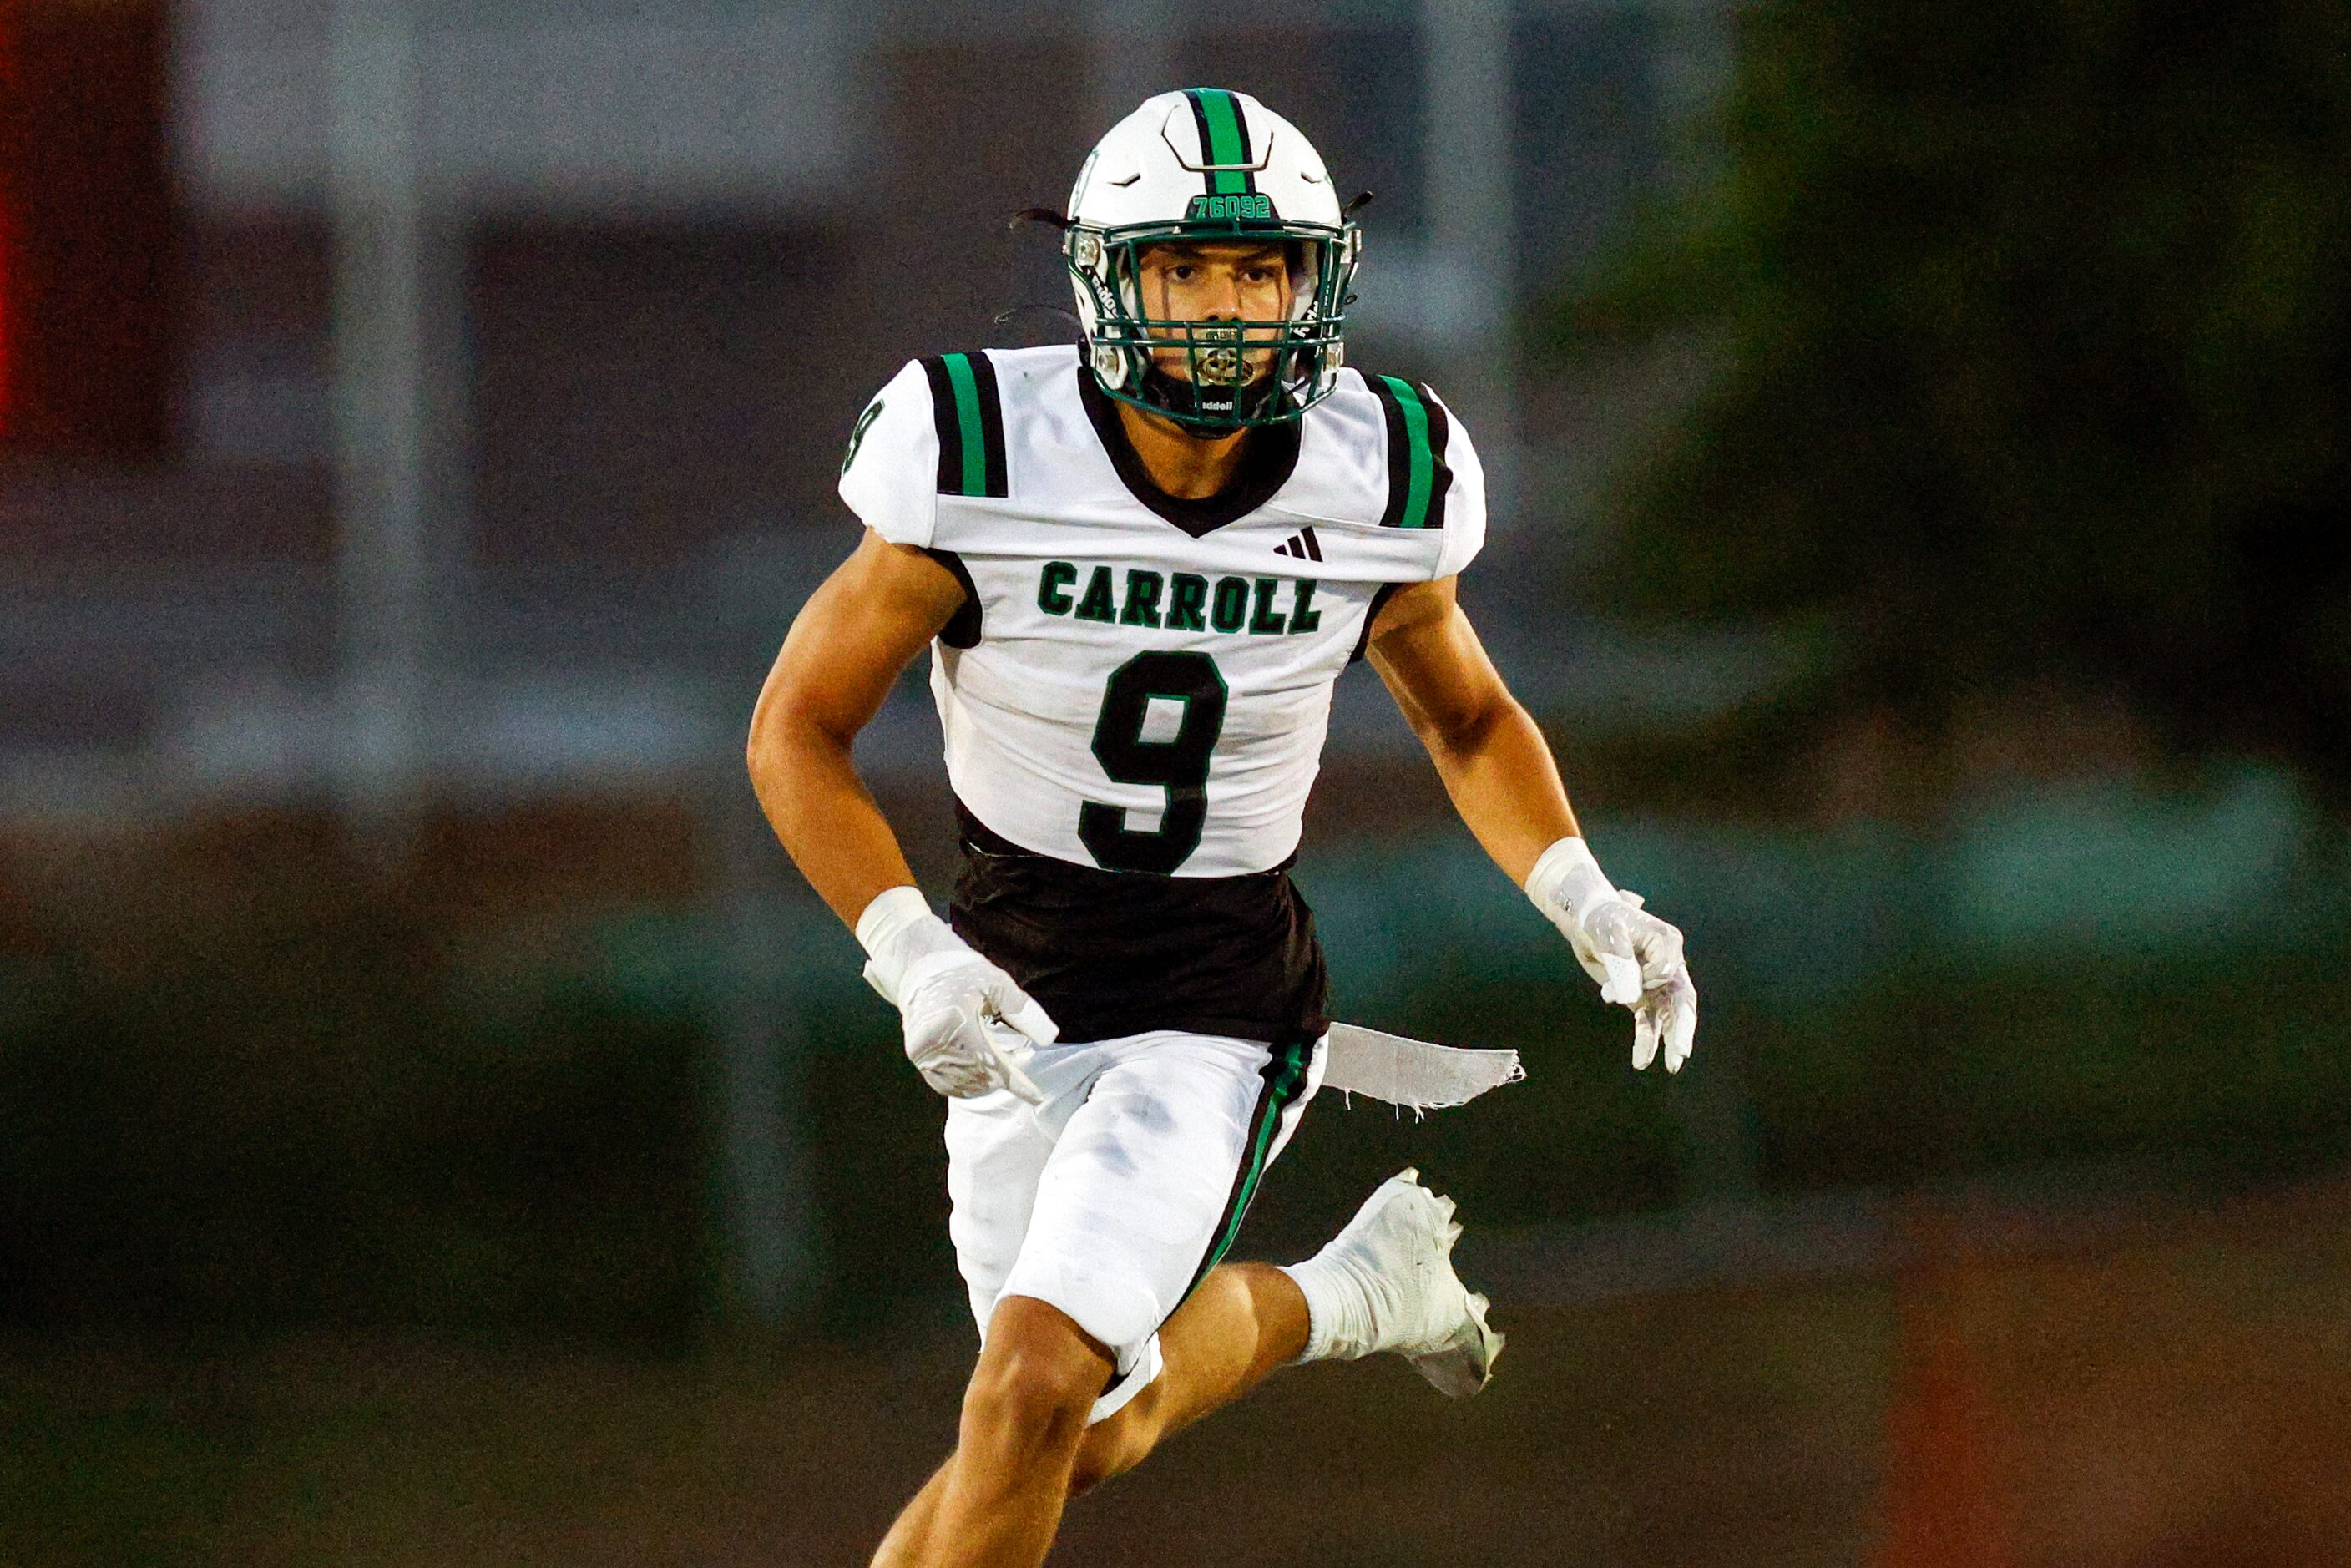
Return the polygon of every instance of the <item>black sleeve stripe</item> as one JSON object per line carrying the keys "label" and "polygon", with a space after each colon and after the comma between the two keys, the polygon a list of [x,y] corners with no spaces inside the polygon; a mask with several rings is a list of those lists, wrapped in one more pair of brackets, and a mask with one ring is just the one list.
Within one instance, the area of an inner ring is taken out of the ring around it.
{"label": "black sleeve stripe", "polygon": [[977,645],[983,636],[983,608],[976,585],[967,567],[956,551],[926,547],[924,553],[947,569],[956,579],[964,591],[964,601],[938,634],[939,640],[948,647],[966,649]]}
{"label": "black sleeve stripe", "polygon": [[1431,493],[1424,526],[1432,528],[1442,528],[1446,521],[1446,504],[1453,476],[1447,459],[1449,433],[1449,419],[1445,408],[1425,383],[1417,387],[1426,413],[1433,464]]}
{"label": "black sleeve stripe", "polygon": [[1362,661],[1366,654],[1374,623],[1389,599],[1402,584],[1394,582],[1383,583],[1375,591],[1366,612],[1358,640],[1350,656],[1350,663]]}
{"label": "black sleeve stripe", "polygon": [[942,356],[926,356],[920,361],[929,385],[938,449],[935,488],[942,495],[956,495],[962,492],[962,456],[961,432],[956,396]]}
{"label": "black sleeve stripe", "polygon": [[[1009,496],[1000,394],[991,359],[983,352],[925,357],[921,361],[932,396],[935,428],[938,441],[936,487],[940,495],[1003,497]],[[958,392],[958,377],[968,383],[972,393],[969,409]]]}
{"label": "black sleeve stripe", "polygon": [[1401,404],[1387,378],[1368,374],[1364,381],[1379,400],[1387,438],[1387,458],[1388,497],[1379,522],[1382,528],[1401,527],[1407,501],[1407,487],[1404,477],[1409,471],[1411,445]]}
{"label": "black sleeve stripe", "polygon": [[998,384],[991,356],[983,351],[968,355],[972,372],[978,390],[984,453],[986,496],[998,498],[1008,497],[1008,489],[1005,433]]}

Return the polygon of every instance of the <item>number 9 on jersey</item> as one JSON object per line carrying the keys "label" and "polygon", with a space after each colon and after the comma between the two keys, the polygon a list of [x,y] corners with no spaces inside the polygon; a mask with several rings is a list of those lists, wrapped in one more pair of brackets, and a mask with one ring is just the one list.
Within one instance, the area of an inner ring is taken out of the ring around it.
{"label": "number 9 on jersey", "polygon": [[[1119,667],[1109,679],[1092,737],[1092,750],[1110,779],[1122,783],[1163,787],[1167,800],[1157,830],[1139,831],[1126,826],[1127,809],[1093,801],[1081,804],[1078,835],[1099,865],[1113,870],[1172,873],[1198,848],[1207,819],[1206,780],[1227,709],[1228,687],[1212,657],[1203,653],[1155,651],[1140,653]],[[1143,736],[1154,697],[1181,702],[1183,716],[1172,738],[1147,741]]]}

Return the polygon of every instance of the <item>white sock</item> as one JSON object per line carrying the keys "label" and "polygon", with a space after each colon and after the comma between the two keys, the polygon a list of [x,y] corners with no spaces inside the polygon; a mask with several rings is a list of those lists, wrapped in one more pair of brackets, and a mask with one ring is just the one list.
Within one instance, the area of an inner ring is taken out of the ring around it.
{"label": "white sock", "polygon": [[1306,1301],[1310,1322],[1306,1345],[1296,1360],[1301,1363],[1332,1359],[1354,1359],[1370,1354],[1371,1306],[1364,1281],[1347,1260],[1328,1249],[1312,1259],[1280,1269],[1297,1283]]}

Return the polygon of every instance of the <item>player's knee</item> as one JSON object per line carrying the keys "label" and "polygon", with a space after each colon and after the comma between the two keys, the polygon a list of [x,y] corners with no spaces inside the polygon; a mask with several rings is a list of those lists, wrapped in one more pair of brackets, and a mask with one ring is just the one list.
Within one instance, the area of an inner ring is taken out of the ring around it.
{"label": "player's knee", "polygon": [[984,1360],[967,1391],[964,1408],[965,1423],[997,1444],[1049,1451],[1074,1447],[1081,1437],[1093,1401],[1100,1395],[1101,1369],[1091,1363],[1049,1354],[1018,1352]]}

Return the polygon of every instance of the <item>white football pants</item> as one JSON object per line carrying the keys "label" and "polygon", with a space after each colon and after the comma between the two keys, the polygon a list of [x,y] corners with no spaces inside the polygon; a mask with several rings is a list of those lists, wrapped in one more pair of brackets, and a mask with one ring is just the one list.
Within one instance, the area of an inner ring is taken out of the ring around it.
{"label": "white football pants", "polygon": [[1325,1041],[1273,1049],[1259,1041],[1157,1030],[1099,1042],[1037,1048],[1025,1071],[1047,1100],[1034,1108],[1008,1091],[949,1101],[946,1128],[952,1240],[983,1337],[998,1301],[1007,1294],[1031,1297],[1056,1306],[1116,1355],[1116,1374],[1090,1415],[1090,1424],[1113,1414],[1163,1370],[1157,1330],[1230,1247],[1264,1173],[1285,1145],[1322,1079]]}

